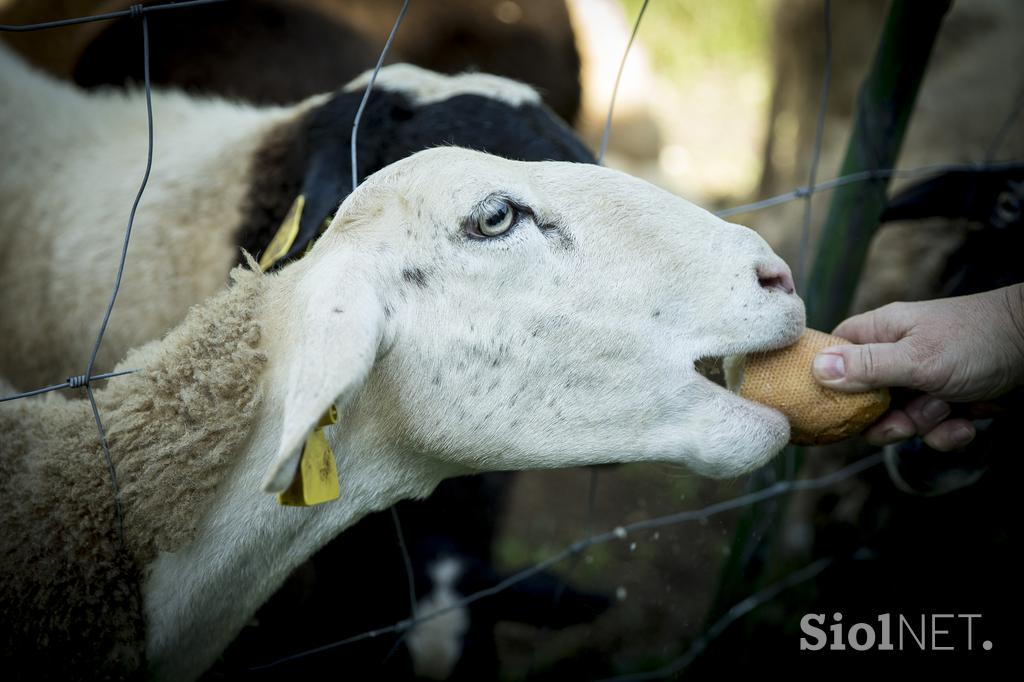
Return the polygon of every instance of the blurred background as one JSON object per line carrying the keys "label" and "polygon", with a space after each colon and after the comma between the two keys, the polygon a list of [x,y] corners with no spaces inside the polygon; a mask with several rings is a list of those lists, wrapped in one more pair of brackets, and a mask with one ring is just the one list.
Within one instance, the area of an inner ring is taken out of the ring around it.
{"label": "blurred background", "polygon": [[[209,679],[276,678],[301,672],[462,679],[591,679],[644,671],[704,678],[778,664],[780,673],[802,678],[838,670],[943,673],[999,669],[1021,631],[1013,613],[1021,595],[1015,561],[1019,442],[1008,425],[1020,411],[1019,396],[978,423],[982,435],[969,451],[940,456],[916,441],[887,453],[887,463],[819,492],[805,492],[695,522],[635,533],[572,556],[521,590],[475,603],[456,664],[431,666],[418,660],[394,637],[337,648],[261,672],[250,667],[399,620],[409,615],[402,559],[388,515],[366,520],[298,572],[208,675]],[[821,0],[651,0],[626,64],[617,97],[605,162],[716,211],[807,185],[826,63],[826,3]],[[942,19],[895,166],[1018,161],[1006,171],[951,178],[936,192],[921,191],[890,214],[871,239],[848,312],[868,309],[894,300],[919,300],[1022,281],[1021,163],[1024,158],[1024,3],[1001,0],[958,0]],[[786,478],[821,476],[874,452],[857,441],[785,455],[778,464],[747,479],[719,482],[671,466],[635,465],[486,477],[441,489],[436,500],[399,506],[423,598],[439,557],[458,556],[464,567],[457,591],[464,595],[533,564],[593,532],[726,500]],[[162,14],[152,20],[154,82],[261,103],[286,102],[335,88],[373,64],[401,4],[400,0],[255,0]],[[620,61],[643,0],[413,0],[387,62],[407,61],[449,73],[475,68],[531,82],[596,151]],[[978,613],[991,651],[837,653],[817,656],[798,651],[800,616],[812,611],[872,622],[878,614]],[[857,98],[892,7],[886,0],[840,0],[830,3],[831,60],[817,180],[836,178],[861,105]],[[137,25],[126,20],[3,38],[45,69],[88,87],[130,85],[142,78]],[[803,199],[730,218],[760,232],[792,265],[817,253],[832,191],[813,195],[807,241],[800,246],[806,205]],[[0,0],[0,22],[18,23],[122,9],[130,3],[104,0]],[[736,604],[757,593],[772,597],[706,642],[700,638]],[[788,590],[761,592],[808,565],[822,569]],[[890,197],[921,182],[923,177],[893,179]],[[909,2],[910,12],[921,11],[945,3]],[[696,642],[701,655],[683,660]]]}

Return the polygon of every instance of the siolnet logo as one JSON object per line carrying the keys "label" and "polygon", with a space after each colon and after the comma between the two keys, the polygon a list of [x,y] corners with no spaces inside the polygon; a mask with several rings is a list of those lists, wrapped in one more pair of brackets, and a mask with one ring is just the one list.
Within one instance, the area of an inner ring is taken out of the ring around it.
{"label": "siolnet logo", "polygon": [[[824,649],[831,651],[866,651],[870,650],[887,651],[974,651],[978,646],[978,630],[982,616],[978,614],[921,614],[914,616],[886,613],[878,615],[875,623],[857,622],[847,628],[843,622],[843,613],[832,613],[832,622],[826,626],[826,615],[821,613],[806,614],[801,618],[800,627],[803,635],[800,640],[800,651],[820,651]],[[992,641],[985,639],[980,642],[980,648],[986,652],[993,649]]]}

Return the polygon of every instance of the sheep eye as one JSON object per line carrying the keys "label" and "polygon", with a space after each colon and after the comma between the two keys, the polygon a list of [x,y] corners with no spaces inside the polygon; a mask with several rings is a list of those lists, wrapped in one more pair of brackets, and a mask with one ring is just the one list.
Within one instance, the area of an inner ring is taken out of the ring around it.
{"label": "sheep eye", "polygon": [[506,233],[516,222],[516,210],[508,201],[502,200],[476,220],[475,230],[480,236],[493,237]]}

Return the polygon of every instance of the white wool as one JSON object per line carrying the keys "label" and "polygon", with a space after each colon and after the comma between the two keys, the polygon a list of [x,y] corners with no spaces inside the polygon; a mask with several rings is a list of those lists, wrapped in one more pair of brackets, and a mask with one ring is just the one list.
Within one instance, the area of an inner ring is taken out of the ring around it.
{"label": "white wool", "polygon": [[[27,389],[81,372],[88,358],[89,339],[95,337],[113,282],[129,212],[145,170],[147,142],[146,108],[140,93],[88,92],[33,71],[0,44],[0,90],[8,94],[0,111],[0,137],[3,141],[5,169],[0,187],[0,224],[4,245],[0,252],[0,338],[4,338],[0,370],[13,384]],[[222,289],[238,254],[231,229],[238,224],[249,172],[248,163],[265,131],[295,113],[280,109],[260,109],[213,99],[196,99],[176,91],[155,95],[154,166],[137,214],[121,289],[98,360],[99,368],[110,368],[130,348],[159,337],[182,319],[189,307]]]}
{"label": "white wool", "polygon": [[[428,104],[444,100],[457,95],[473,94],[496,99],[516,106],[524,104],[539,104],[541,100],[537,92],[530,86],[510,79],[489,74],[472,72],[449,76],[440,74],[409,64],[395,64],[379,74],[376,84],[406,94],[416,104]],[[362,90],[369,82],[372,72],[367,72],[353,80],[344,88],[348,91]]]}

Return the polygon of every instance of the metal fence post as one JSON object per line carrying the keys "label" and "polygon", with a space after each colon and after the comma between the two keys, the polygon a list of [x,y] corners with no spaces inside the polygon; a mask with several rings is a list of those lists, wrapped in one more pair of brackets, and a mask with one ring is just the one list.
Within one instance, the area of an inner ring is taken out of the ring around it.
{"label": "metal fence post", "polygon": [[[940,26],[953,0],[926,2],[892,1],[870,71],[859,91],[856,117],[839,176],[891,169],[895,164]],[[891,173],[881,173],[876,177],[838,187],[833,195],[804,296],[809,326],[829,331],[845,317],[861,274],[870,242],[887,202],[887,190]],[[720,572],[719,586],[706,622],[712,624],[734,604],[771,581],[786,566],[779,566],[773,551],[786,511],[786,500],[779,499],[749,507],[739,521],[728,559]],[[799,447],[795,453],[789,452],[752,476],[753,487],[763,487],[798,473],[802,459]],[[797,465],[787,474],[783,469],[792,457]]]}
{"label": "metal fence post", "polygon": [[[855,121],[839,175],[892,168],[895,164],[942,20],[952,1],[944,0],[924,3],[895,0],[891,7],[872,66],[859,92]],[[808,324],[815,328],[830,330],[846,316],[864,265],[871,239],[886,205],[889,176],[885,175],[859,183],[836,188],[820,238],[805,296]]]}

